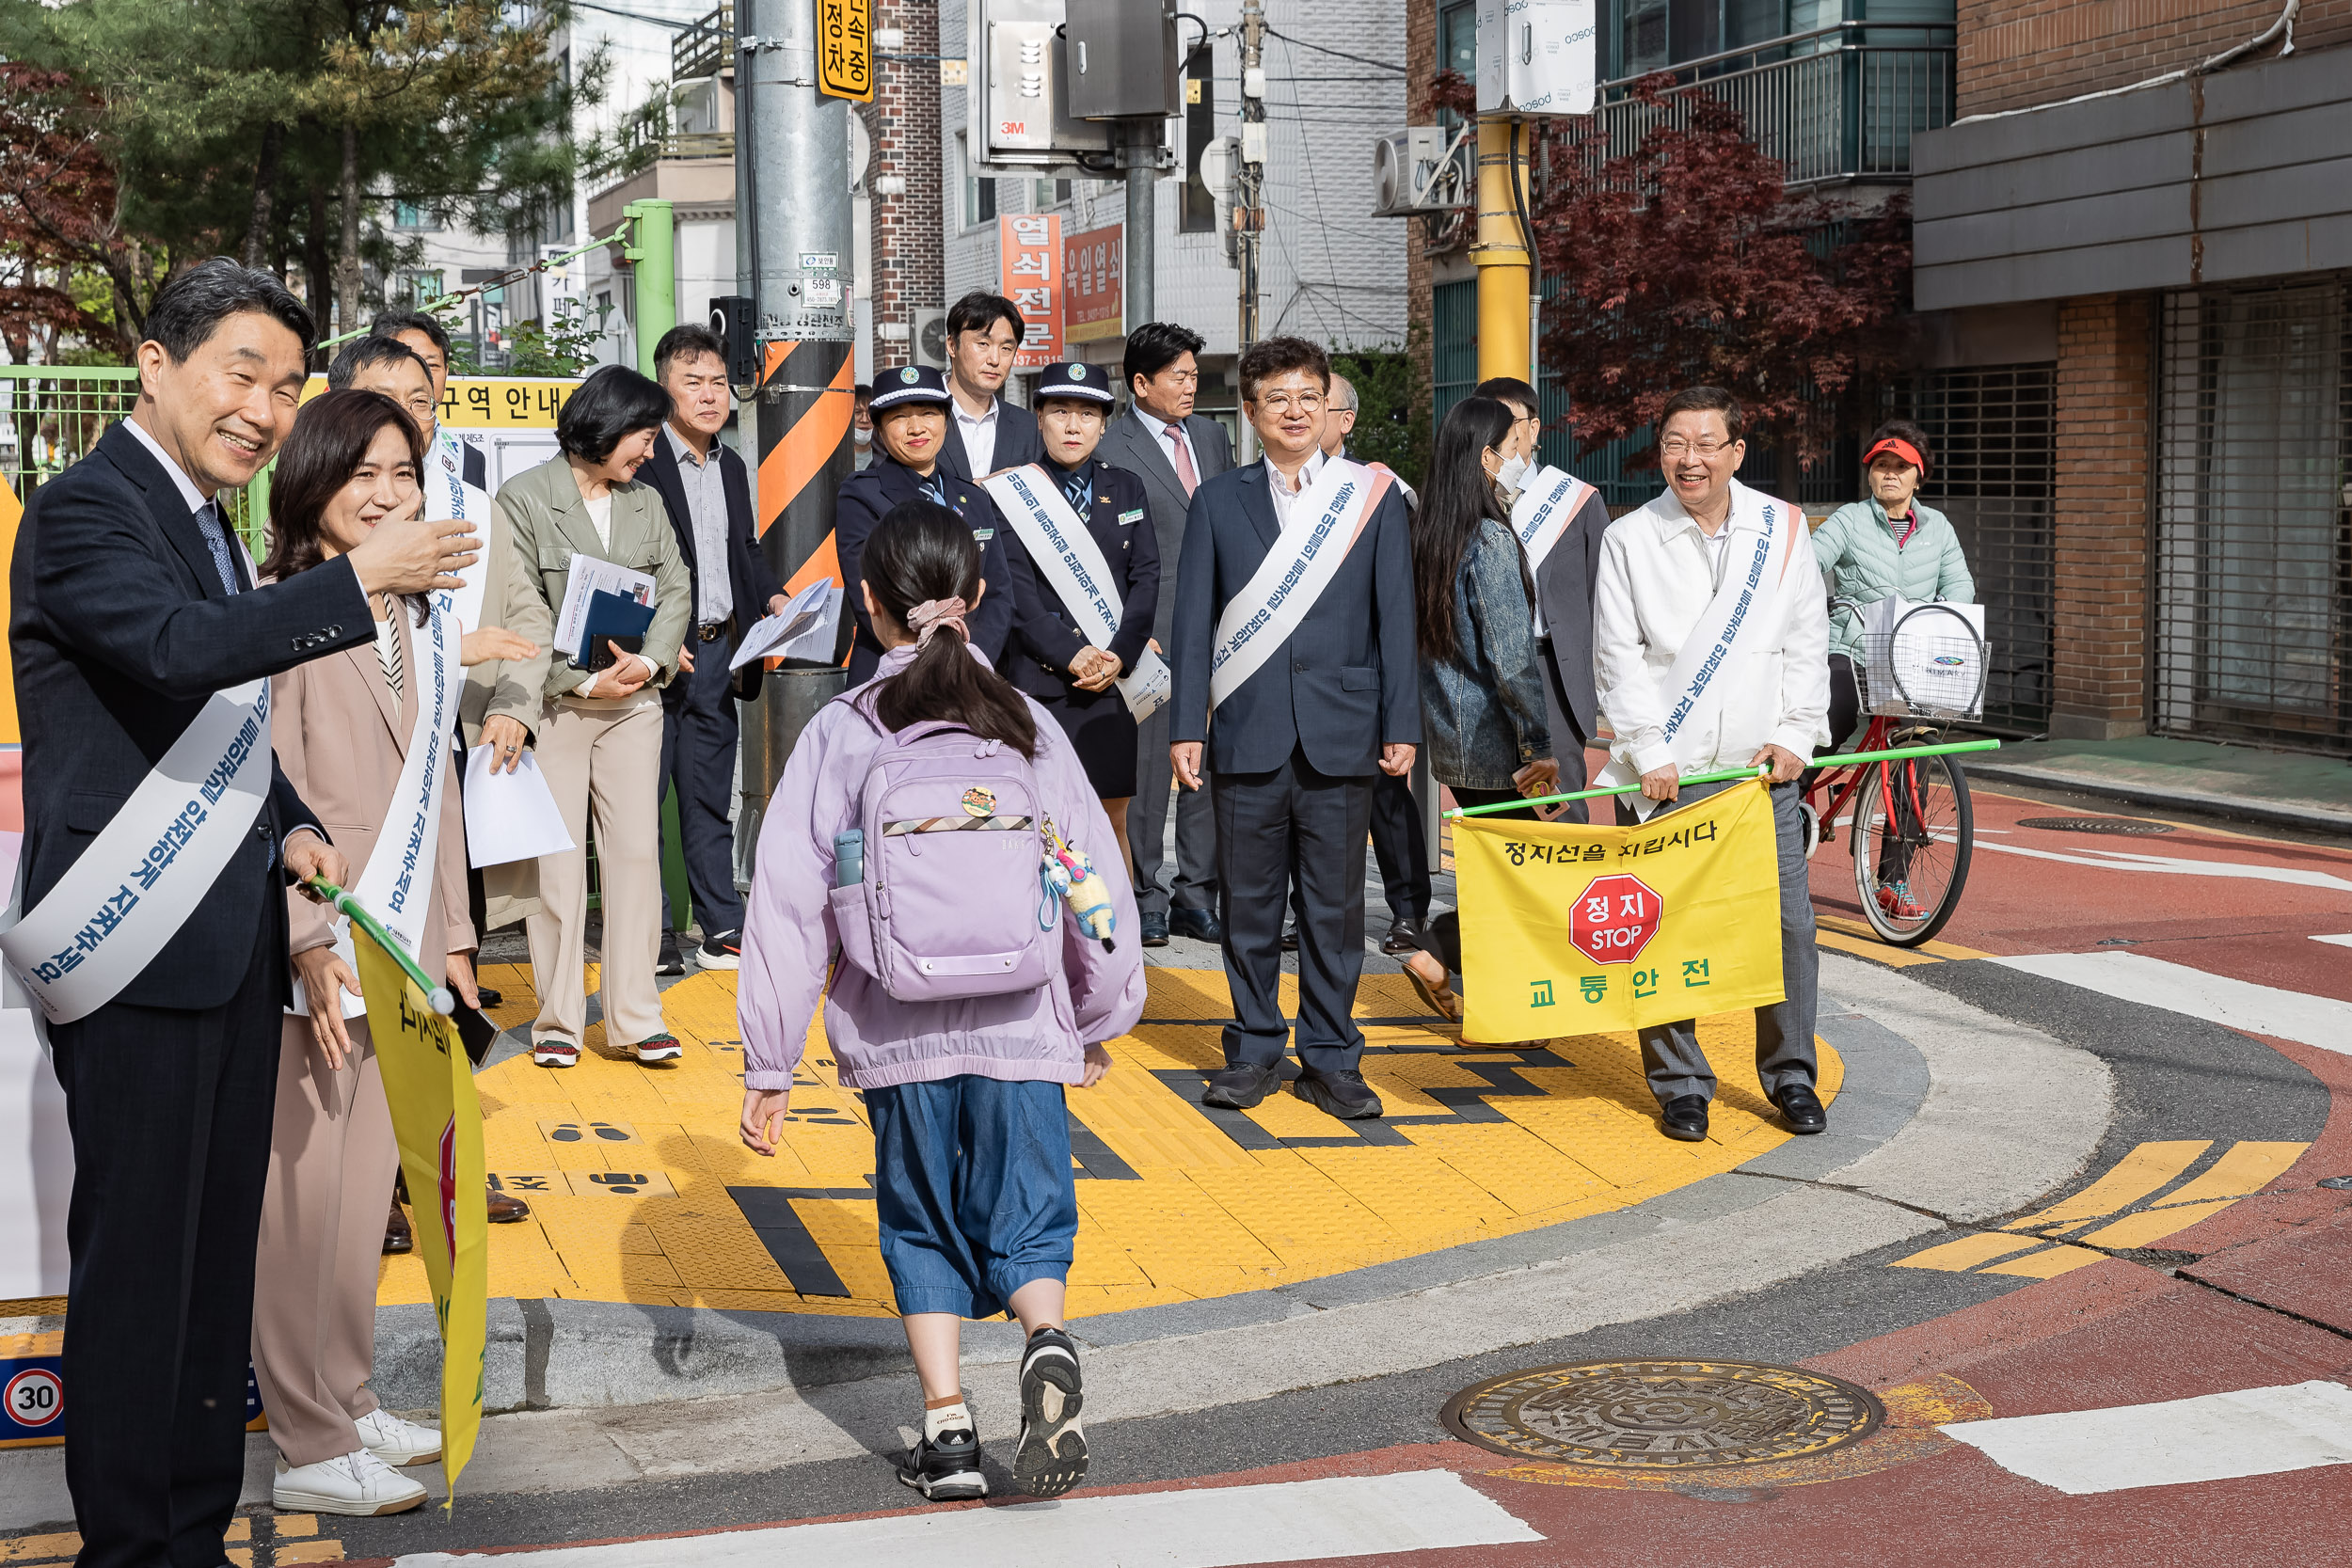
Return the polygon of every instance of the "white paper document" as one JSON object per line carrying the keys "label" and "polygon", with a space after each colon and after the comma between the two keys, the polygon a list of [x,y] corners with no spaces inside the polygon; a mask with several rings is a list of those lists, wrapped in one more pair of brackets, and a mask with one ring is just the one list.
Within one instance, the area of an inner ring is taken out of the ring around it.
{"label": "white paper document", "polygon": [[470,863],[477,869],[568,850],[576,847],[532,753],[525,750],[512,772],[491,770],[491,748],[484,744],[468,752],[463,801]]}
{"label": "white paper document", "polygon": [[749,628],[730,662],[729,670],[739,670],[755,660],[770,657],[787,657],[822,663],[831,663],[842,599],[842,589],[826,579],[810,584],[787,603],[783,612],[761,619]]}
{"label": "white paper document", "polygon": [[649,576],[576,552],[570,558],[568,586],[552,638],[555,649],[568,657],[576,658],[591,595],[600,590],[634,599],[642,606],[655,605],[655,579]]}

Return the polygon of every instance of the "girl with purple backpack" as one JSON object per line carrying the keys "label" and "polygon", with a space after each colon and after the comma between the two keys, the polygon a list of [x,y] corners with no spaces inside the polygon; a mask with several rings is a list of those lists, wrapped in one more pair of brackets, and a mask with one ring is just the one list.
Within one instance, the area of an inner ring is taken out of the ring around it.
{"label": "girl with purple backpack", "polygon": [[[971,529],[946,507],[913,499],[888,513],[866,543],[859,589],[884,653],[877,677],[821,708],[795,743],[761,832],[738,986],[747,1084],[739,1132],[754,1151],[773,1156],[818,997],[842,1088],[861,1091],[874,1130],[880,1243],[925,1397],[921,1435],[899,1465],[900,1481],[938,1501],[985,1496],[977,1427],[960,1384],[960,1321],[1011,1312],[1028,1336],[1020,1366],[1021,1429],[1011,1472],[1023,1491],[1050,1497],[1076,1486],[1088,1466],[1077,1351],[1062,1321],[1077,1219],[1064,1087],[1093,1085],[1112,1065],[1100,1042],[1127,1032],[1140,1016],[1145,990],[1133,895],[1107,820],[1067,736],[967,643],[966,618],[987,590]],[[1054,867],[1068,871],[1089,847],[1101,853],[1102,878],[1066,908]]]}

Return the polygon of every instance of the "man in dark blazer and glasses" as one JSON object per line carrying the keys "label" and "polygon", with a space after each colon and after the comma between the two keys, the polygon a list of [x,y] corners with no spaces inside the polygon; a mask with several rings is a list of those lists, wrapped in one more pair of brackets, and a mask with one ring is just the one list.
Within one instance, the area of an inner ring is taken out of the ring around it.
{"label": "man in dark blazer and glasses", "polygon": [[[1205,344],[1201,336],[1173,323],[1148,323],[1127,336],[1122,369],[1130,398],[1126,413],[1109,421],[1097,451],[1098,459],[1141,478],[1159,550],[1161,584],[1153,634],[1164,653],[1170,648],[1177,580],[1189,510],[1200,485],[1232,468],[1232,442],[1221,422],[1194,412],[1199,384],[1198,356]],[[1137,794],[1131,809],[1130,835],[1143,945],[1164,945],[1170,932],[1215,943],[1223,940],[1217,915],[1215,826],[1206,791],[1180,791],[1176,800],[1175,861],[1164,881],[1166,825],[1170,803],[1169,706],[1164,706],[1139,726]]]}
{"label": "man in dark blazer and glasses", "polygon": [[[314,329],[309,313],[273,276],[218,259],[192,267],[166,286],[146,319],[135,408],[82,463],[42,487],[25,516],[11,562],[11,653],[24,736],[24,916],[3,940],[13,981],[38,995],[68,1110],[76,1170],[68,1223],[72,1265],[63,1378],[73,1398],[65,1462],[87,1568],[218,1563],[244,1477],[244,1405],[258,1225],[270,1149],[282,1006],[291,999],[284,887],[310,874],[342,881],[347,866],[269,756],[264,700],[269,676],[374,637],[371,599],[455,586],[477,544],[459,521],[389,520],[342,559],[262,588],[215,499],[257,474],[294,425]],[[39,940],[65,921],[63,946]]]}
{"label": "man in dark blazer and glasses", "polygon": [[1245,410],[1267,455],[1202,485],[1190,510],[1175,612],[1171,767],[1185,788],[1200,789],[1204,751],[1213,792],[1225,921],[1224,958],[1237,1020],[1224,1030],[1225,1069],[1209,1079],[1204,1104],[1248,1110],[1279,1086],[1290,1026],[1279,995],[1283,919],[1294,878],[1301,890],[1297,1095],[1343,1120],[1379,1117],[1383,1105],[1358,1070],[1364,1037],[1350,1015],[1364,956],[1364,864],[1375,776],[1409,773],[1422,726],[1406,517],[1403,498],[1391,476],[1320,451],[1330,375],[1324,350],[1298,338],[1269,338],[1243,354],[1239,370]]}
{"label": "man in dark blazer and glasses", "polygon": [[[655,346],[655,375],[674,400],[674,412],[639,475],[661,496],[693,587],[687,643],[695,664],[663,689],[662,776],[676,791],[683,859],[693,908],[705,935],[694,956],[703,969],[738,969],[744,905],[737,890],[730,806],[739,727],[736,700],[755,701],[764,678],[759,660],[736,673],[727,667],[747,630],[763,616],[782,612],[787,598],[758,546],[747,465],[718,437],[730,411],[724,343],[707,326],[691,323],[670,329]],[[682,974],[666,890],[660,969]]]}

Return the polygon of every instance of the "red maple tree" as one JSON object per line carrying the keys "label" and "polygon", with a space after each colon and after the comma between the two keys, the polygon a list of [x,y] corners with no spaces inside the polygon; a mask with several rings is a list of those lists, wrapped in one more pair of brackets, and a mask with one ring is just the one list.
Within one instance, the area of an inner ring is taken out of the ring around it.
{"label": "red maple tree", "polygon": [[1675,90],[1672,76],[1661,72],[1634,85],[1629,98],[1648,107],[1648,125],[1631,150],[1611,150],[1603,116],[1577,136],[1556,138],[1543,153],[1548,170],[1533,216],[1543,272],[1561,285],[1544,310],[1542,362],[1559,372],[1570,401],[1569,427],[1586,452],[1651,426],[1671,392],[1695,384],[1724,387],[1742,399],[1752,428],[1810,467],[1857,417],[1860,394],[1901,368],[1911,253],[1907,205],[1900,196],[1870,214],[1786,191],[1782,165],[1750,139],[1740,112],[1701,91]]}
{"label": "red maple tree", "polygon": [[[0,332],[15,358],[24,360],[34,334],[73,331],[109,341],[127,351],[136,340],[120,317],[152,290],[140,247],[119,231],[118,182],[98,134],[100,97],[65,71],[45,71],[19,62],[0,62]],[[68,288],[73,273],[98,273],[114,289],[117,320],[83,306]]]}

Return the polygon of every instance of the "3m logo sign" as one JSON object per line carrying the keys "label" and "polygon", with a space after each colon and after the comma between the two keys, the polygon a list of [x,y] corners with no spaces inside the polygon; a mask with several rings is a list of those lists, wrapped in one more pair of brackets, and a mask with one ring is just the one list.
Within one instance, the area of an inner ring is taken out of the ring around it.
{"label": "3m logo sign", "polygon": [[1633,961],[1657,934],[1664,912],[1661,897],[1638,878],[1630,875],[1609,875],[1593,879],[1571,906],[1569,926],[1571,945],[1597,964],[1624,963]]}

